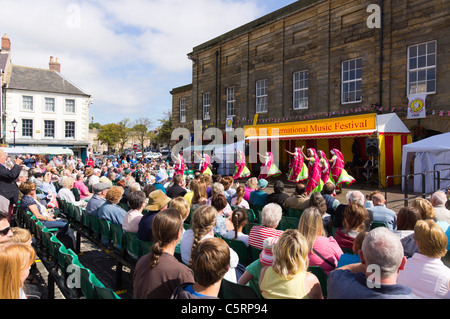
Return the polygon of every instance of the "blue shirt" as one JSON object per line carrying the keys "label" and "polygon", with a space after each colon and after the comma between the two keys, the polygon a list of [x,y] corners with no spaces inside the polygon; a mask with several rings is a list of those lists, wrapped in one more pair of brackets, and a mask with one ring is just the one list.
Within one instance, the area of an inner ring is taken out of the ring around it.
{"label": "blue shirt", "polygon": [[380,284],[379,287],[368,287],[366,277],[363,273],[359,272],[355,274],[348,270],[342,270],[338,269],[329,273],[327,283],[328,299],[415,299],[419,298],[412,293],[412,289],[406,286],[398,284],[390,285]]}
{"label": "blue shirt", "polygon": [[159,189],[162,190],[164,194],[166,194],[166,190],[164,186],[160,183],[157,182],[153,184],[156,188],[157,191]]}
{"label": "blue shirt", "polygon": [[380,222],[386,224],[387,228],[391,230],[396,230],[397,228],[397,217],[396,213],[392,210],[387,208],[382,205],[376,205],[369,210],[372,212],[373,218],[373,222]]}
{"label": "blue shirt", "polygon": [[85,212],[87,213],[98,217],[98,209],[103,205],[106,203],[106,199],[103,198],[96,194],[94,194],[88,202],[86,208],[85,207]]}
{"label": "blue shirt", "polygon": [[105,219],[115,224],[122,224],[124,216],[125,216],[126,212],[124,209],[119,206],[108,201],[106,201],[106,203],[99,208],[98,211],[98,218],[101,219]]}

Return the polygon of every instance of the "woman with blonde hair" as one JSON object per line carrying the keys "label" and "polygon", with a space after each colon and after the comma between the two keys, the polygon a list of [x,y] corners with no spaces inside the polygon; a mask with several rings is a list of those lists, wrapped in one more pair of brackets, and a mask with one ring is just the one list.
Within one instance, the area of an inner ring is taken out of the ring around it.
{"label": "woman with blonde hair", "polygon": [[440,226],[434,220],[428,219],[426,220],[419,220],[414,227],[414,237],[416,241],[419,252],[416,252],[407,262],[404,269],[400,271],[397,280],[399,284],[405,285],[411,288],[413,293],[421,298],[432,299],[450,299],[450,269],[440,259],[447,254],[447,250],[448,238]]}
{"label": "woman with blonde hair", "polygon": [[[180,244],[181,256],[183,263],[190,265],[191,263],[191,253],[200,242],[205,239],[214,237],[214,228],[216,224],[217,216],[217,211],[214,207],[203,205],[196,209],[193,214],[191,221],[191,228],[184,233]],[[232,282],[237,282],[240,273],[235,270],[239,265],[239,258],[236,252],[230,248],[230,268],[224,278]]]}
{"label": "woman with blonde hair", "polygon": [[431,202],[424,198],[417,198],[412,201],[411,206],[419,210],[422,220],[433,219],[435,218],[435,212]]}
{"label": "woman with blonde hair", "polygon": [[305,238],[308,245],[308,254],[309,264],[313,266],[320,266],[328,276],[328,273],[336,268],[339,259],[343,252],[336,241],[332,236],[326,238],[326,233],[323,226],[322,219],[322,215],[319,209],[315,207],[309,207],[303,212],[299,221],[298,230]]}
{"label": "woman with blonde hair", "polygon": [[137,263],[133,276],[133,290],[135,299],[169,299],[176,288],[183,283],[194,281],[192,270],[185,265],[179,262],[174,256],[175,252],[175,248],[181,239],[183,227],[183,220],[177,209],[169,208],[156,214],[152,224],[152,232],[154,241],[150,253],[140,258]]}
{"label": "woman with blonde hair", "polygon": [[250,193],[256,190],[256,189],[258,185],[258,180],[256,177],[252,177],[248,179],[245,185],[246,185],[244,189],[245,190],[243,198],[247,201],[251,200],[250,199]]}
{"label": "woman with blonde hair", "polygon": [[273,259],[272,266],[264,267],[261,272],[260,281],[260,288],[262,296],[267,299],[323,299],[320,283],[316,276],[307,271],[309,265],[308,258],[308,245],[306,240],[302,234],[297,230],[293,229],[287,229],[279,238],[273,248]]}
{"label": "woman with blonde hair", "polygon": [[0,299],[27,299],[27,298],[23,290],[25,281],[28,276],[31,265],[35,262],[36,255],[33,246],[21,243],[10,242],[0,245]]}

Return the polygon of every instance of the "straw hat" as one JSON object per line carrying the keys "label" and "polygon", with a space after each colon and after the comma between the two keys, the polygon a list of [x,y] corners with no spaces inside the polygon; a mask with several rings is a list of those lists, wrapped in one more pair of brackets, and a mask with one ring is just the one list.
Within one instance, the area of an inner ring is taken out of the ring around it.
{"label": "straw hat", "polygon": [[171,198],[165,195],[162,191],[158,189],[150,193],[148,197],[149,197],[148,204],[146,207],[147,210],[152,211],[158,211],[160,210],[168,204],[171,200]]}

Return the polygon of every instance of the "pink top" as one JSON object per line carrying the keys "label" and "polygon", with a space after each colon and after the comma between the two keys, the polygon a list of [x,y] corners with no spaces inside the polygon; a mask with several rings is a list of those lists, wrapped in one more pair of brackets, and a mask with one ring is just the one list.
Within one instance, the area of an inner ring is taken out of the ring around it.
{"label": "pink top", "polygon": [[[336,240],[331,236],[330,237],[318,236],[315,241],[313,247],[316,251],[326,259],[336,266],[340,257],[343,253]],[[309,265],[314,266],[320,266],[325,272],[327,276],[330,271],[335,269],[316,254],[312,252],[308,254],[309,260]]]}
{"label": "pink top", "polygon": [[250,193],[256,190],[257,189],[253,189],[246,186],[245,188],[244,186],[244,194],[243,198],[247,201],[249,201],[250,197]]}
{"label": "pink top", "polygon": [[85,185],[83,181],[75,181],[74,184],[74,188],[77,188],[79,190],[80,194],[80,198],[83,199],[89,196],[89,190],[87,186]]}

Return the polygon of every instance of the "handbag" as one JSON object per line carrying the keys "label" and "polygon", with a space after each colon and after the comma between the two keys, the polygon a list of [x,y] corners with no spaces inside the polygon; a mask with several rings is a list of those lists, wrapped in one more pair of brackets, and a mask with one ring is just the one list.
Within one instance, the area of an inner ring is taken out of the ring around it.
{"label": "handbag", "polygon": [[324,257],[313,248],[314,249],[312,249],[315,254],[317,255],[329,265],[334,269],[335,267],[336,269],[336,265],[331,262]]}

